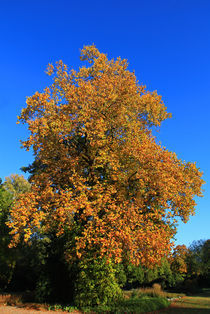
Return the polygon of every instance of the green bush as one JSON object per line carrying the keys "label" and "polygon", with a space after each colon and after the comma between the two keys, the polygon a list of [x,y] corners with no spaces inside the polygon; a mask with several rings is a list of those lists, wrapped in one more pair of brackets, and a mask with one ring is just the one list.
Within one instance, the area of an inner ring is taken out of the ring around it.
{"label": "green bush", "polygon": [[79,269],[80,269],[76,283],[75,296],[75,303],[79,308],[83,308],[99,306],[104,306],[112,304],[118,302],[122,297],[122,292],[115,276],[116,271],[115,266],[111,261],[107,262],[105,258],[95,258],[91,257],[79,263]]}
{"label": "green bush", "polygon": [[155,297],[143,296],[141,297],[131,297],[130,299],[126,299],[122,301],[115,307],[114,312],[117,313],[141,313],[155,311],[169,306],[170,302],[165,298],[161,297]]}
{"label": "green bush", "polygon": [[144,276],[145,276],[143,268],[140,266],[142,265],[136,266],[132,264],[128,264],[126,268],[127,282],[129,284],[132,286],[133,285],[134,287],[139,285],[143,283],[144,281]]}
{"label": "green bush", "polygon": [[35,298],[37,302],[45,302],[45,301],[50,299],[50,296],[52,292],[52,289],[50,281],[48,277],[43,275],[39,277],[39,279],[36,286],[35,293]]}

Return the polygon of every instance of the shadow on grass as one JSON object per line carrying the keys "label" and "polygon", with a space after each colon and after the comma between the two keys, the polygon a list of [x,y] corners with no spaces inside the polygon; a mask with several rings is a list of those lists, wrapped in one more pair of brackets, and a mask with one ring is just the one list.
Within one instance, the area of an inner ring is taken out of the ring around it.
{"label": "shadow on grass", "polygon": [[172,307],[174,308],[170,308],[148,313],[146,314],[164,314],[168,313],[173,314],[179,313],[186,314],[191,314],[189,313],[196,314],[200,314],[198,313],[205,314],[209,314],[210,312],[210,310],[209,309],[197,308],[180,308]]}
{"label": "shadow on grass", "polygon": [[172,314],[179,313],[186,314],[190,313],[195,314],[195,313],[200,314],[198,313],[205,314],[203,313],[209,314],[210,312],[210,295],[209,293],[210,291],[206,289],[206,290],[201,293],[191,296],[184,297],[182,300],[172,303],[170,307],[156,312],[157,313],[161,314],[162,313],[168,313]]}
{"label": "shadow on grass", "polygon": [[192,295],[194,297],[206,297],[210,298],[210,289],[204,289],[200,292]]}

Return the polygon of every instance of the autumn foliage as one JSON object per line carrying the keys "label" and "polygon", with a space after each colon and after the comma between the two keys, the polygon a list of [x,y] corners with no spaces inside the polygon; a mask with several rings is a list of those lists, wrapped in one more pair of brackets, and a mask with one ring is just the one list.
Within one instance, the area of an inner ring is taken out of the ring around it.
{"label": "autumn foliage", "polygon": [[182,274],[187,273],[187,265],[186,260],[189,253],[189,249],[184,245],[178,245],[174,248],[171,260],[171,268],[175,273],[179,273]]}
{"label": "autumn foliage", "polygon": [[175,225],[177,216],[185,222],[194,212],[195,205],[194,196],[201,196],[202,175],[194,163],[184,162],[178,159],[175,153],[170,152],[159,144],[152,133],[153,127],[160,127],[162,121],[170,117],[160,96],[155,92],[148,92],[146,87],[139,84],[134,73],[129,71],[126,59],[109,60],[105,54],[98,51],[94,45],[82,48],[80,57],[84,64],[78,71],[69,70],[61,60],[54,66],[49,64],[48,73],[53,79],[53,84],[42,93],[37,92],[27,99],[27,107],[21,111],[19,122],[28,124],[29,138],[21,143],[26,150],[33,149],[35,159],[31,179],[32,189],[21,196],[12,210],[10,224],[13,236],[13,244],[17,243],[22,234],[27,242],[35,232],[43,236],[51,231],[56,232],[57,236],[73,231],[74,236],[66,249],[66,258],[70,260],[76,258],[84,258],[88,252],[118,262],[125,258],[133,263],[150,266],[159,262],[171,250],[171,240],[176,230]]}

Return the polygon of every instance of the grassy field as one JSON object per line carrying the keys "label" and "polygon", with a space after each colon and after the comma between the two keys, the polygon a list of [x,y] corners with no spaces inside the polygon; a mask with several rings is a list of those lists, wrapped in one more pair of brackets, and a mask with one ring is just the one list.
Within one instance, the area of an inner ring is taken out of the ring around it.
{"label": "grassy field", "polygon": [[164,314],[168,313],[173,314],[177,313],[184,314],[191,314],[189,313],[195,314],[193,313],[202,314],[210,314],[210,289],[204,289],[203,292],[196,295],[190,296],[186,296],[174,302],[173,301],[171,305],[168,309],[160,310],[152,313],[160,313],[158,314],[164,313]]}

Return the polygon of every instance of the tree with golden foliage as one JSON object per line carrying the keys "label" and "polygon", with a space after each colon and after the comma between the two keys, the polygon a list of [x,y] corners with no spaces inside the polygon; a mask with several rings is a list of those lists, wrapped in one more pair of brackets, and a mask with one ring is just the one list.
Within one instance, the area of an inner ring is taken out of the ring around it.
{"label": "tree with golden foliage", "polygon": [[91,252],[108,260],[119,262],[124,258],[133,263],[148,266],[155,265],[170,252],[172,238],[176,231],[176,220],[179,216],[185,223],[194,212],[195,205],[194,196],[201,196],[202,174],[194,163],[181,161],[177,156],[160,145],[152,133],[153,127],[160,127],[162,121],[170,117],[161,98],[157,93],[148,91],[145,86],[139,84],[134,73],[129,71],[127,61],[120,58],[109,60],[105,54],[99,52],[95,46],[86,46],[81,51],[81,60],[85,63],[78,71],[69,70],[61,60],[54,66],[50,64],[47,73],[54,78],[52,84],[41,93],[37,92],[32,96],[27,98],[27,107],[23,109],[19,118],[19,122],[27,124],[30,135],[22,144],[26,150],[33,149],[35,160],[31,168],[31,190],[20,197],[13,208],[9,224],[12,229],[13,245],[17,244],[21,234],[27,242],[34,233],[44,234],[55,231],[58,237],[66,232],[74,230],[74,239],[70,240],[66,250],[66,260],[83,259]]}
{"label": "tree with golden foliage", "polygon": [[184,274],[187,273],[187,266],[186,259],[187,261],[187,256],[189,253],[189,249],[184,245],[178,245],[174,248],[171,260],[171,268],[174,273]]}

